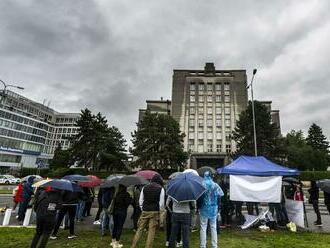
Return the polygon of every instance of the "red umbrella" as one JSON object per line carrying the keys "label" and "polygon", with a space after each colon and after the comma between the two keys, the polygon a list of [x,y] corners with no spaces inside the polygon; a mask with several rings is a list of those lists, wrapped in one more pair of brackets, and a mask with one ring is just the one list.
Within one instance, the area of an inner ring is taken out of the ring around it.
{"label": "red umbrella", "polygon": [[152,179],[154,175],[158,174],[159,176],[159,173],[155,171],[149,170],[142,170],[136,173],[137,176],[140,176],[148,180],[151,180]]}
{"label": "red umbrella", "polygon": [[96,176],[92,175],[89,175],[87,176],[88,180],[84,181],[79,181],[78,184],[79,186],[84,187],[95,187],[100,185],[102,181],[101,179]]}

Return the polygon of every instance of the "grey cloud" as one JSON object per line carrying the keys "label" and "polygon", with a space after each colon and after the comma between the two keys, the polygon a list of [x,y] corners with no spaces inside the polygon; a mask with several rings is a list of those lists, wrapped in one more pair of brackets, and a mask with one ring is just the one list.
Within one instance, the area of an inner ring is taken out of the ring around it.
{"label": "grey cloud", "polygon": [[[234,1],[190,1],[186,0],[156,1],[63,1],[27,1],[8,1],[0,1],[1,14],[0,19],[0,47],[1,79],[11,82],[21,82],[25,87],[25,95],[42,102],[45,98],[51,101],[51,106],[60,111],[78,111],[82,108],[89,107],[96,111],[100,111],[109,117],[109,121],[120,128],[129,140],[138,116],[138,109],[145,107],[145,99],[170,98],[172,70],[176,68],[202,68],[206,61],[214,61],[217,68],[232,69],[247,69],[249,73],[256,66],[259,70],[256,83],[256,94],[258,98],[273,100],[273,105],[281,110],[282,128],[286,131],[292,128],[306,129],[311,122],[319,120],[330,138],[330,129],[326,129],[330,117],[324,106],[330,105],[324,92],[329,91],[328,70],[330,47],[324,34],[329,31],[328,1],[293,0],[289,1],[284,0],[275,2],[238,0]],[[315,54],[324,55],[322,59]]]}

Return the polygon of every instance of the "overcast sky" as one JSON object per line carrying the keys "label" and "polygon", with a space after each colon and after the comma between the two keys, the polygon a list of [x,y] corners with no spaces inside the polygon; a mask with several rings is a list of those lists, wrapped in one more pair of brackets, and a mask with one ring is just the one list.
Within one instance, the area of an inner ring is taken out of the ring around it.
{"label": "overcast sky", "polygon": [[126,139],[130,139],[130,133],[135,129],[139,108],[144,108],[146,99],[171,98],[172,69],[202,69],[206,62],[214,62],[217,69],[247,69],[249,78],[254,67],[258,68],[255,86],[256,99],[273,100],[273,107],[280,110],[282,130],[284,133],[292,129],[302,129],[306,131],[311,123],[315,122],[322,127],[326,135],[330,138],[330,14],[330,0],[302,0],[264,1],[234,0],[230,1],[210,0],[168,0],[164,1],[122,0],[44,0],[40,1],[22,0],[1,0],[0,5],[0,78],[9,83],[15,83],[25,87],[23,95],[40,102],[51,101],[50,106],[58,111],[78,112],[83,108],[88,107],[106,114],[111,124],[117,126],[125,135]]}

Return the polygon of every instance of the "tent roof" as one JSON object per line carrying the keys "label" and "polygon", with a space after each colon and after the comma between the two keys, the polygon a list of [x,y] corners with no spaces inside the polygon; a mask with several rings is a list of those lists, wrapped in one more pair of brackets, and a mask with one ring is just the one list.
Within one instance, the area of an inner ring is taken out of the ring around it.
{"label": "tent roof", "polygon": [[244,175],[259,176],[292,176],[299,175],[299,171],[295,169],[291,169],[283,166],[278,165],[266,159],[265,157],[261,156],[253,157],[255,156],[241,156],[228,165],[222,168],[217,169],[218,174]]}

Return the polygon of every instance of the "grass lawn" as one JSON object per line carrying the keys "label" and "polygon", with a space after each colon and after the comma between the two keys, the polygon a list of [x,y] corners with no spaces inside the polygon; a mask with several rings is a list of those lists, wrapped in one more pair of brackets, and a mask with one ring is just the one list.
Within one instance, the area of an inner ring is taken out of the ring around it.
{"label": "grass lawn", "polygon": [[0,189],[0,194],[12,194],[13,192],[13,190],[4,189]]}
{"label": "grass lawn", "polygon": [[[233,247],[246,248],[250,247],[257,248],[271,247],[278,248],[304,247],[308,248],[312,247],[323,248],[330,247],[330,234],[324,234],[303,232],[299,233],[292,233],[281,231],[277,231],[273,233],[264,233],[254,230],[250,231],[232,230],[224,230],[219,236],[219,247],[231,248]],[[82,231],[77,233],[78,238],[71,240],[67,240],[67,231],[60,230],[58,240],[50,240],[47,247],[59,248],[60,247],[80,248],[109,247],[110,240],[110,236],[100,237],[99,232],[91,231]],[[28,247],[32,239],[34,233],[34,229],[20,228],[0,228],[0,248],[23,247]],[[165,247],[165,236],[163,232],[158,232],[156,235],[154,245],[155,248]],[[132,231],[125,230],[122,239],[124,246],[129,248],[134,234]],[[199,248],[199,235],[198,232],[191,234],[191,243],[190,247],[195,248]],[[145,236],[140,242],[139,248],[145,247]]]}

